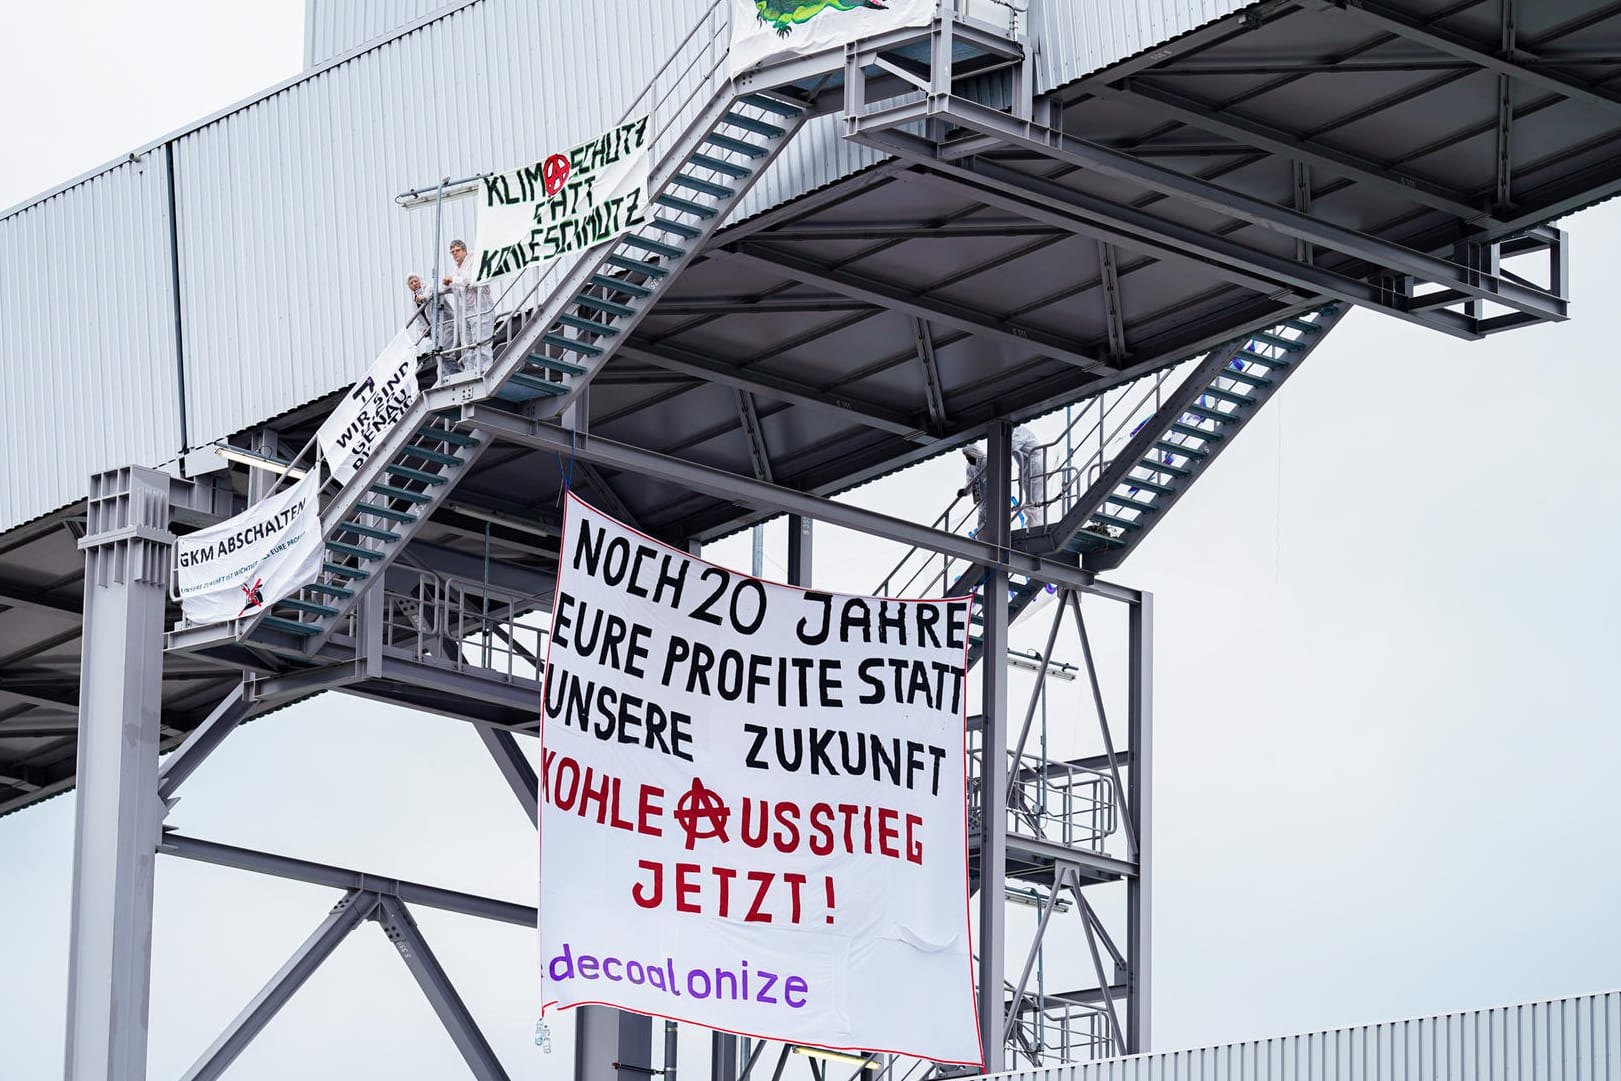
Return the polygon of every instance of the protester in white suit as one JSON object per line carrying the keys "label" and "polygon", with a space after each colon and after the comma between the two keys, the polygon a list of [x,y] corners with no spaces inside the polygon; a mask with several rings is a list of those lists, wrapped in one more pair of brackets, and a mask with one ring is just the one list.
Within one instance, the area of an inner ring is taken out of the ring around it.
{"label": "protester in white suit", "polygon": [[465,243],[458,239],[451,242],[450,251],[454,264],[442,281],[452,301],[456,328],[456,342],[462,370],[481,372],[488,366],[491,358],[490,340],[492,329],[490,285],[476,281],[477,267],[470,258]]}

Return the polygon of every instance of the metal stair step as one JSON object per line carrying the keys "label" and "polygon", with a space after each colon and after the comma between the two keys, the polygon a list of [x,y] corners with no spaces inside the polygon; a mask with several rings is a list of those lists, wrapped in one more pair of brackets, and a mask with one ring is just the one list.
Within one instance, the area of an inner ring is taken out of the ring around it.
{"label": "metal stair step", "polygon": [[702,230],[696,227],[674,219],[654,216],[651,220],[651,224],[664,231],[674,233],[686,239],[695,239],[702,235]]}
{"label": "metal stair step", "polygon": [[1167,464],[1146,458],[1139,463],[1139,468],[1150,469],[1154,472],[1181,477],[1192,477],[1192,471],[1185,468]]}
{"label": "metal stair step", "polygon": [[1257,363],[1265,365],[1270,369],[1286,368],[1293,358],[1289,353],[1281,357],[1266,356],[1246,349],[1237,352],[1235,357],[1249,363]]}
{"label": "metal stair step", "polygon": [[409,444],[402,448],[401,454],[408,454],[424,460],[447,465],[459,464],[462,460],[453,455],[414,444]]}
{"label": "metal stair step", "polygon": [[518,372],[513,374],[509,377],[510,381],[517,385],[548,396],[562,396],[568,389],[568,385],[555,382]]}
{"label": "metal stair step", "polygon": [[374,504],[360,503],[355,507],[355,513],[368,515],[402,523],[408,523],[416,520],[416,515],[386,507],[378,506]]}
{"label": "metal stair step", "polygon": [[385,467],[385,471],[394,475],[420,481],[433,485],[440,485],[446,483],[446,478],[440,475],[413,468],[395,463],[391,463]]}
{"label": "metal stair step", "polygon": [[418,429],[417,435],[438,440],[445,443],[468,447],[480,445],[480,440],[460,432],[437,428],[432,426],[425,426]]}
{"label": "metal stair step", "polygon": [[352,579],[364,579],[370,577],[370,572],[358,567],[347,567],[326,561],[323,565],[324,572]]}
{"label": "metal stair step", "polygon": [[283,600],[276,602],[276,607],[285,607],[298,611],[325,617],[335,616],[339,614],[338,610],[324,605],[292,598],[284,598]]}
{"label": "metal stair step", "polygon": [[728,198],[736,193],[734,188],[677,172],[669,180],[670,185],[702,193],[718,199]]}
{"label": "metal stair step", "polygon": [[609,313],[618,316],[627,317],[635,314],[635,309],[624,304],[584,295],[574,298],[577,305]]}
{"label": "metal stair step", "polygon": [[654,201],[658,204],[667,208],[705,218],[713,218],[717,212],[715,209],[677,196],[666,194],[659,194]]}
{"label": "metal stair step", "polygon": [[1157,448],[1181,456],[1194,459],[1202,459],[1209,456],[1209,451],[1176,443],[1162,438],[1153,445]]}
{"label": "metal stair step", "polygon": [[1106,499],[1106,503],[1112,503],[1122,508],[1135,510],[1141,512],[1150,512],[1158,509],[1154,504],[1140,501],[1126,496],[1116,495],[1111,495]]}
{"label": "metal stair step", "polygon": [[328,583],[316,582],[305,587],[306,591],[321,594],[337,597],[341,599],[348,599],[354,596],[354,591]]}
{"label": "metal stair step", "polygon": [[1161,495],[1170,495],[1175,493],[1175,488],[1149,481],[1136,478],[1130,478],[1117,487],[1135,488]]}
{"label": "metal stair step", "polygon": [[558,316],[556,322],[562,325],[604,336],[615,336],[620,332],[609,323],[595,321],[566,313]]}
{"label": "metal stair step", "polygon": [[700,153],[692,155],[689,161],[692,165],[724,173],[737,178],[742,179],[752,175],[753,170],[737,163]]}
{"label": "metal stair step", "polygon": [[393,486],[381,484],[373,484],[370,489],[373,493],[381,494],[396,499],[418,504],[425,504],[431,502],[431,497],[425,494]]}
{"label": "metal stair step", "polygon": [[370,561],[378,561],[383,559],[383,553],[346,543],[332,540],[327,540],[324,545],[327,549]]}
{"label": "metal stair step", "polygon": [[1272,385],[1275,381],[1266,377],[1235,369],[1224,369],[1219,378],[1241,382],[1253,387],[1263,387]]}
{"label": "metal stair step", "polygon": [[539,354],[532,354],[525,358],[526,363],[537,368],[555,371],[572,376],[585,376],[588,372],[588,368],[572,362],[549,358]]}
{"label": "metal stair step", "polygon": [[1085,529],[1078,531],[1064,546],[1065,550],[1072,552],[1079,552],[1103,546],[1124,547],[1127,542],[1119,538]]}
{"label": "metal stair step", "polygon": [[762,94],[747,94],[740,99],[743,103],[772,112],[785,117],[795,117],[803,114],[804,109],[791,103],[772,98]]}
{"label": "metal stair step", "polygon": [[603,275],[595,275],[589,281],[590,285],[613,291],[620,292],[636,297],[648,297],[653,291],[642,286],[633,284],[621,279],[617,279]]}
{"label": "metal stair step", "polygon": [[300,636],[313,636],[320,633],[321,628],[315,625],[307,624],[293,620],[266,614],[260,618],[260,625]]}
{"label": "metal stair step", "polygon": [[770,123],[743,115],[734,111],[729,111],[721,118],[721,123],[758,134],[773,138],[777,138],[786,134],[785,129]]}
{"label": "metal stair step", "polygon": [[1205,389],[1204,394],[1239,405],[1256,405],[1259,399],[1210,386]]}
{"label": "metal stair step", "polygon": [[1216,441],[1225,438],[1221,433],[1207,430],[1180,422],[1173,422],[1170,426],[1170,431],[1186,436],[1190,436],[1207,441]]}
{"label": "metal stair step", "polygon": [[394,532],[361,524],[352,520],[345,520],[338,525],[340,530],[375,539],[393,542],[400,539],[400,535]]}
{"label": "metal stair step", "polygon": [[1300,319],[1287,319],[1280,325],[1306,333],[1313,334],[1320,334],[1323,328],[1316,323],[1310,322]]}
{"label": "metal stair step", "polygon": [[1186,407],[1182,412],[1220,423],[1226,423],[1238,419],[1236,415],[1224,413],[1194,404]]}
{"label": "metal stair step", "polygon": [[567,338],[559,335],[548,333],[541,339],[543,344],[549,345],[575,352],[591,357],[600,356],[604,352],[603,348],[575,339]]}
{"label": "metal stair step", "polygon": [[1143,529],[1145,524],[1139,521],[1125,518],[1098,511],[1091,516],[1091,520],[1127,529]]}
{"label": "metal stair step", "polygon": [[621,268],[657,278],[667,276],[668,270],[655,264],[616,254],[610,254],[605,261],[610,264]]}
{"label": "metal stair step", "polygon": [[715,132],[711,132],[704,141],[719,147],[755,158],[763,157],[766,153],[766,149],[751,143]]}
{"label": "metal stair step", "polygon": [[633,233],[625,235],[621,240],[622,244],[635,247],[674,259],[684,256],[686,249],[649,238]]}
{"label": "metal stair step", "polygon": [[1265,331],[1257,331],[1250,334],[1250,341],[1258,342],[1291,351],[1297,351],[1302,348],[1308,343],[1301,339],[1291,339]]}

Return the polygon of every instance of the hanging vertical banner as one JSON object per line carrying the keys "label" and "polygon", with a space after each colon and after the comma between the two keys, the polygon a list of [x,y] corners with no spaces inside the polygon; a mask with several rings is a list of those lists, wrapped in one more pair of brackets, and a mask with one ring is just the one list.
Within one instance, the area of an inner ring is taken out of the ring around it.
{"label": "hanging vertical banner", "polygon": [[900,602],[774,585],[709,564],[630,530],[569,494],[546,670],[542,732],[539,927],[544,1002],[564,1007],[598,1003],[752,1036],[833,1049],[903,1053],[951,1063],[980,1064],[969,929],[964,737],[969,598]]}
{"label": "hanging vertical banner", "polygon": [[417,375],[418,346],[423,340],[423,325],[415,319],[395,336],[379,355],[365,375],[341,400],[317,432],[318,445],[332,475],[341,484],[346,484],[420,396]]}
{"label": "hanging vertical banner", "polygon": [[927,25],[936,15],[940,0],[731,0],[731,41],[728,61],[733,78],[764,62],[840,48],[845,44],[899,28]]}
{"label": "hanging vertical banner", "polygon": [[176,539],[177,587],[185,618],[194,625],[221,622],[255,614],[314,580],[320,569],[324,552],[316,475],[314,471],[294,485],[255,504],[246,511],[219,524]]}
{"label": "hanging vertical banner", "polygon": [[649,179],[648,118],[644,116],[627,121],[578,146],[549,155],[531,165],[485,178],[478,193],[475,246],[468,256],[475,260],[476,281],[484,281],[594,246],[646,221]]}

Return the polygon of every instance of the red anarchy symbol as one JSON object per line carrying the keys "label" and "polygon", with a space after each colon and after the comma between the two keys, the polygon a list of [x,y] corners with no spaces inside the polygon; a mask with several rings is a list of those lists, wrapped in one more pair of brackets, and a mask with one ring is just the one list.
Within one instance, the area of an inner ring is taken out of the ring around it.
{"label": "red anarchy symbol", "polygon": [[570,161],[566,155],[556,154],[547,158],[543,164],[542,174],[545,191],[548,196],[555,195],[567,180],[570,173]]}
{"label": "red anarchy symbol", "polygon": [[[727,842],[726,824],[731,813],[720,794],[704,786],[701,779],[695,778],[689,790],[679,798],[673,817],[686,833],[686,849],[690,851],[694,848],[696,840],[716,837],[723,842]],[[700,817],[708,820],[708,827],[701,833],[698,821]]]}

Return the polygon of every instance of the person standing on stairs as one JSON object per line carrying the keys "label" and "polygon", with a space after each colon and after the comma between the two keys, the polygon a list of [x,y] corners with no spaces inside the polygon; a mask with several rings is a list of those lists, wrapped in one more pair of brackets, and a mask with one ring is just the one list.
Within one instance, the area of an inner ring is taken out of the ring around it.
{"label": "person standing on stairs", "polygon": [[1019,508],[1022,513],[1024,528],[1038,528],[1046,522],[1047,482],[1046,449],[1038,444],[1036,435],[1028,425],[1020,424],[1012,432],[1012,458],[1018,469]]}
{"label": "person standing on stairs", "polygon": [[481,373],[487,368],[491,358],[491,294],[489,284],[476,281],[477,267],[469,260],[467,247],[461,239],[455,239],[449,247],[454,264],[441,283],[449,290],[453,302],[459,370]]}

